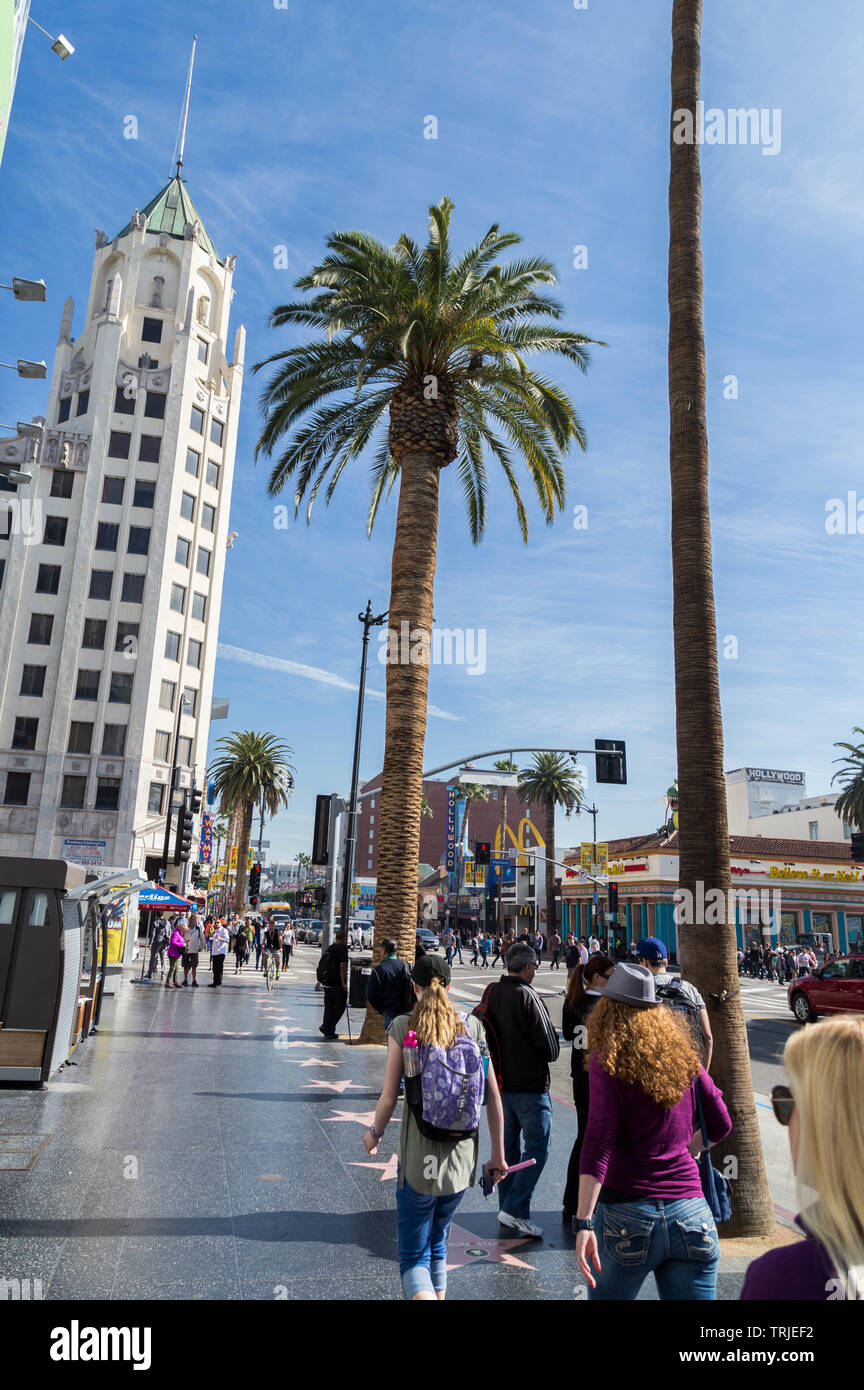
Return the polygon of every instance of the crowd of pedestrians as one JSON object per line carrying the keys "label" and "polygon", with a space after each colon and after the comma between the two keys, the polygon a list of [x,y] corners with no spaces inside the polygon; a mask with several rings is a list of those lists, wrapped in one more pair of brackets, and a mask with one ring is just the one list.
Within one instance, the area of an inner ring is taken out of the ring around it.
{"label": "crowd of pedestrians", "polygon": [[249,913],[242,917],[234,913],[228,917],[208,916],[204,919],[194,910],[187,914],[158,915],[151,929],[149,939],[149,963],[143,979],[153,983],[157,965],[165,988],[199,988],[198,971],[203,958],[207,960],[212,978],[208,986],[216,988],[222,985],[225,962],[228,954],[233,954],[235,962],[234,975],[241,974],[250,962],[254,949],[256,970],[263,970],[269,952],[277,955],[279,971],[287,969],[297,939],[291,925],[279,929],[267,921],[263,914]]}
{"label": "crowd of pedestrians", "polygon": [[786,986],[792,980],[809,974],[831,957],[822,945],[817,950],[805,945],[760,945],[754,942],[746,949],[738,949],[738,964],[739,974],[745,974],[753,978],[772,981]]}

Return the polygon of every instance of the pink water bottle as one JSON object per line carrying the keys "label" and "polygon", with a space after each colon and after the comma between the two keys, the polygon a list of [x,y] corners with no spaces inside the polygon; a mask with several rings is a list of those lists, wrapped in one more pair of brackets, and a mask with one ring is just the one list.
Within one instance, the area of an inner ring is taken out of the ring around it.
{"label": "pink water bottle", "polygon": [[420,1103],[421,1089],[420,1077],[422,1062],[417,1036],[415,1030],[409,1030],[405,1036],[403,1044],[403,1065],[406,1082],[406,1098],[409,1105]]}

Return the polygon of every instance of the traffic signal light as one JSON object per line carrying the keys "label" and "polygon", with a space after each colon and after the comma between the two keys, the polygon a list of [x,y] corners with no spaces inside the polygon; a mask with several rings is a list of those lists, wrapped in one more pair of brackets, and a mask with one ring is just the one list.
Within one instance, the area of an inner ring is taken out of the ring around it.
{"label": "traffic signal light", "polygon": [[326,900],[326,890],[323,886],[319,886],[314,889],[315,902],[317,906],[323,906]]}
{"label": "traffic signal light", "polygon": [[853,861],[858,862],[864,862],[864,832],[852,832],[851,837],[851,856]]}
{"label": "traffic signal light", "polygon": [[595,739],[595,762],[596,766],[595,779],[597,783],[626,784],[627,780],[626,763],[626,746],[624,741],[619,741]]}
{"label": "traffic signal light", "polygon": [[329,865],[329,846],[331,811],[331,796],[319,793],[316,797],[316,804],[311,861],[313,865]]}
{"label": "traffic signal light", "polygon": [[202,790],[197,788],[193,785],[190,796],[190,810],[193,815],[196,815],[200,812],[202,800]]}
{"label": "traffic signal light", "polygon": [[618,884],[610,881],[607,885],[607,898],[608,910],[610,915],[616,915],[618,911]]}
{"label": "traffic signal light", "polygon": [[254,895],[258,895],[260,891],[261,873],[261,867],[260,863],[253,863],[249,878],[249,887],[250,897]]}
{"label": "traffic signal light", "polygon": [[252,907],[257,907],[259,900],[257,896],[251,896],[249,901]]}
{"label": "traffic signal light", "polygon": [[474,851],[475,863],[479,865],[489,865],[491,857],[491,843],[482,841],[474,841]]}
{"label": "traffic signal light", "polygon": [[186,799],[184,794],[183,804],[178,813],[178,820],[173,859],[174,864],[178,865],[189,860],[193,833],[193,815],[187,806]]}
{"label": "traffic signal light", "polygon": [[201,877],[201,869],[200,865],[197,861],[192,865],[191,872],[191,882],[193,886],[197,885]]}

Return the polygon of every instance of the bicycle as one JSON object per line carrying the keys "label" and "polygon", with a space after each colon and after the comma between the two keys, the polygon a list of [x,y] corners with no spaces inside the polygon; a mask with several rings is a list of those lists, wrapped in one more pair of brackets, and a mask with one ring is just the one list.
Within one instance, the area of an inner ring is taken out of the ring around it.
{"label": "bicycle", "polygon": [[264,972],[266,985],[268,992],[272,991],[278,976],[278,963],[273,953],[268,953]]}

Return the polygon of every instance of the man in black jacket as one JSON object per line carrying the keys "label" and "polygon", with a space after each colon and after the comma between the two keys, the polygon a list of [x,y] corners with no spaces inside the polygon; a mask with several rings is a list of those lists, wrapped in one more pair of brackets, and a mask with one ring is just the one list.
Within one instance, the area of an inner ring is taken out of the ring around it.
{"label": "man in black jacket", "polygon": [[509,1176],[497,1186],[499,1201],[499,1224],[525,1236],[540,1237],[543,1229],[530,1221],[530,1199],[549,1155],[552,1111],[549,1093],[550,1080],[549,1063],[557,1059],[560,1049],[559,1037],[542,1000],[532,986],[538,963],[534,948],[518,943],[506,953],[508,975],[488,986],[474,1013],[483,1021],[491,1055],[499,1078],[505,1123],[505,1157],[509,1166],[534,1157],[536,1165]]}
{"label": "man in black jacket", "polygon": [[378,1012],[383,1015],[385,1028],[388,1029],[394,1018],[408,1012],[413,1008],[414,996],[411,984],[411,973],[407,963],[397,958],[397,943],[391,939],[385,939],[382,944],[383,958],[371,972],[367,993],[367,1002]]}

